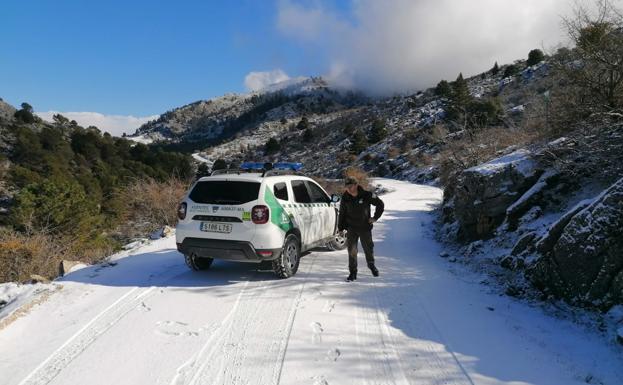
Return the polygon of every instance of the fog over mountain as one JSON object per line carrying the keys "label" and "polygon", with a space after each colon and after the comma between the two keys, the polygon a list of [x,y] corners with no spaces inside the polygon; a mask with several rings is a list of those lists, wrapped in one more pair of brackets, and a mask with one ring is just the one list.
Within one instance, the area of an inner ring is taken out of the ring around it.
{"label": "fog over mountain", "polygon": [[339,14],[322,2],[304,3],[285,0],[279,3],[277,26],[283,34],[296,40],[308,50],[314,50],[320,55],[328,57],[326,77],[346,88],[354,87],[377,93],[388,93],[410,91],[433,85],[441,79],[454,79],[461,71],[467,75],[475,74],[497,61],[501,64],[523,57],[533,48],[549,49],[562,42],[561,17],[573,8],[573,0],[526,0],[522,1],[480,0],[461,1],[451,0],[399,0],[385,1],[363,0],[353,2],[350,15]]}

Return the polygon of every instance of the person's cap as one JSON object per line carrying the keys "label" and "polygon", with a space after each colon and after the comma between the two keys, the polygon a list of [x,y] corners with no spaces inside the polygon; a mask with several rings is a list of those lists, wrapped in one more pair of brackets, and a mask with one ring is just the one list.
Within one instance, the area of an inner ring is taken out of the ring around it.
{"label": "person's cap", "polygon": [[349,185],[358,184],[357,180],[355,178],[351,177],[346,177],[345,180],[345,185],[347,186]]}

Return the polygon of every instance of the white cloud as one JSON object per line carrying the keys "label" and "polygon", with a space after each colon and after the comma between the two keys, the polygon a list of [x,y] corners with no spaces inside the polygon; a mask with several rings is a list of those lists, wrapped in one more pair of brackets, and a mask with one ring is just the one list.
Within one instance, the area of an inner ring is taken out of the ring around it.
{"label": "white cloud", "polygon": [[248,90],[253,91],[257,91],[262,89],[272,84],[278,83],[284,81],[291,79],[283,70],[279,69],[274,69],[276,70],[261,72],[251,72],[246,75],[244,81],[245,86]]}
{"label": "white cloud", "polygon": [[133,134],[138,127],[151,120],[157,119],[159,115],[155,115],[143,117],[128,116],[120,115],[106,115],[95,112],[68,112],[49,111],[45,112],[36,112],[36,114],[43,119],[49,121],[53,120],[52,116],[59,113],[70,120],[74,120],[80,125],[84,127],[91,126],[96,126],[103,132],[107,132],[114,136],[122,136],[123,133],[129,134]]}
{"label": "white cloud", "polygon": [[508,63],[520,58],[526,58],[529,51],[535,48],[550,48],[562,41],[561,16],[571,10],[573,2],[569,0],[472,0],[468,1],[448,0],[358,0],[352,2],[352,15],[342,16],[324,6],[322,1],[307,2],[305,6],[291,0],[281,0],[279,4],[277,26],[283,34],[300,42],[304,48],[317,49],[329,58],[326,77],[346,87],[356,86],[363,89],[381,93],[411,91],[433,85],[441,79],[454,80],[460,71],[469,76],[492,68],[494,62]]}

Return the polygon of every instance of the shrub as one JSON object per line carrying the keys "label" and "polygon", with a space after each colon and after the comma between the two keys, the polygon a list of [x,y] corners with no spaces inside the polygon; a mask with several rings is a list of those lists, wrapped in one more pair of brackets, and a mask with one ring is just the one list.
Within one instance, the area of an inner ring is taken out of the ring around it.
{"label": "shrub", "polygon": [[356,131],[355,131],[351,139],[351,141],[350,152],[355,155],[357,155],[367,148],[368,144],[366,136],[359,130],[358,130]]}
{"label": "shrub", "polygon": [[188,188],[188,183],[178,178],[173,177],[161,182],[151,178],[137,179],[116,193],[116,198],[122,205],[119,220],[122,237],[130,238],[150,233],[166,225],[173,226],[177,223],[177,208]]}
{"label": "shrub", "polygon": [[503,76],[505,78],[513,76],[519,72],[519,67],[513,64],[506,66]]}
{"label": "shrub", "polygon": [[450,98],[452,91],[452,89],[449,83],[445,80],[441,80],[437,85],[435,89],[435,94],[440,97]]}
{"label": "shrub", "polygon": [[268,154],[273,154],[279,151],[280,149],[280,143],[273,137],[271,137],[267,142],[265,146],[265,153]]}
{"label": "shrub", "polygon": [[306,116],[303,116],[296,126],[297,129],[301,131],[306,129],[309,128],[309,124],[308,120]]}
{"label": "shrub", "polygon": [[306,142],[310,142],[313,140],[314,136],[314,134],[311,128],[307,128],[304,133],[303,136],[303,141]]}
{"label": "shrub", "polygon": [[531,66],[535,65],[539,63],[545,59],[544,53],[539,49],[534,49],[529,52],[527,63],[526,62],[527,66]]}
{"label": "shrub", "polygon": [[383,140],[387,136],[387,132],[384,120],[379,119],[375,119],[372,126],[370,133],[367,140],[371,143],[377,143]]}

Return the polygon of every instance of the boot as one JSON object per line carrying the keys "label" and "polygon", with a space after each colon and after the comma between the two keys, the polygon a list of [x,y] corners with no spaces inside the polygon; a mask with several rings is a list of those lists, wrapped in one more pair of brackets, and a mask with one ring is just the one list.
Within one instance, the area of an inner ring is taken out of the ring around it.
{"label": "boot", "polygon": [[346,279],[347,282],[351,282],[356,280],[357,278],[357,272],[350,272],[349,276]]}
{"label": "boot", "polygon": [[370,264],[368,264],[369,269],[371,270],[372,274],[374,277],[378,277],[379,276],[379,272],[375,265],[372,263]]}

